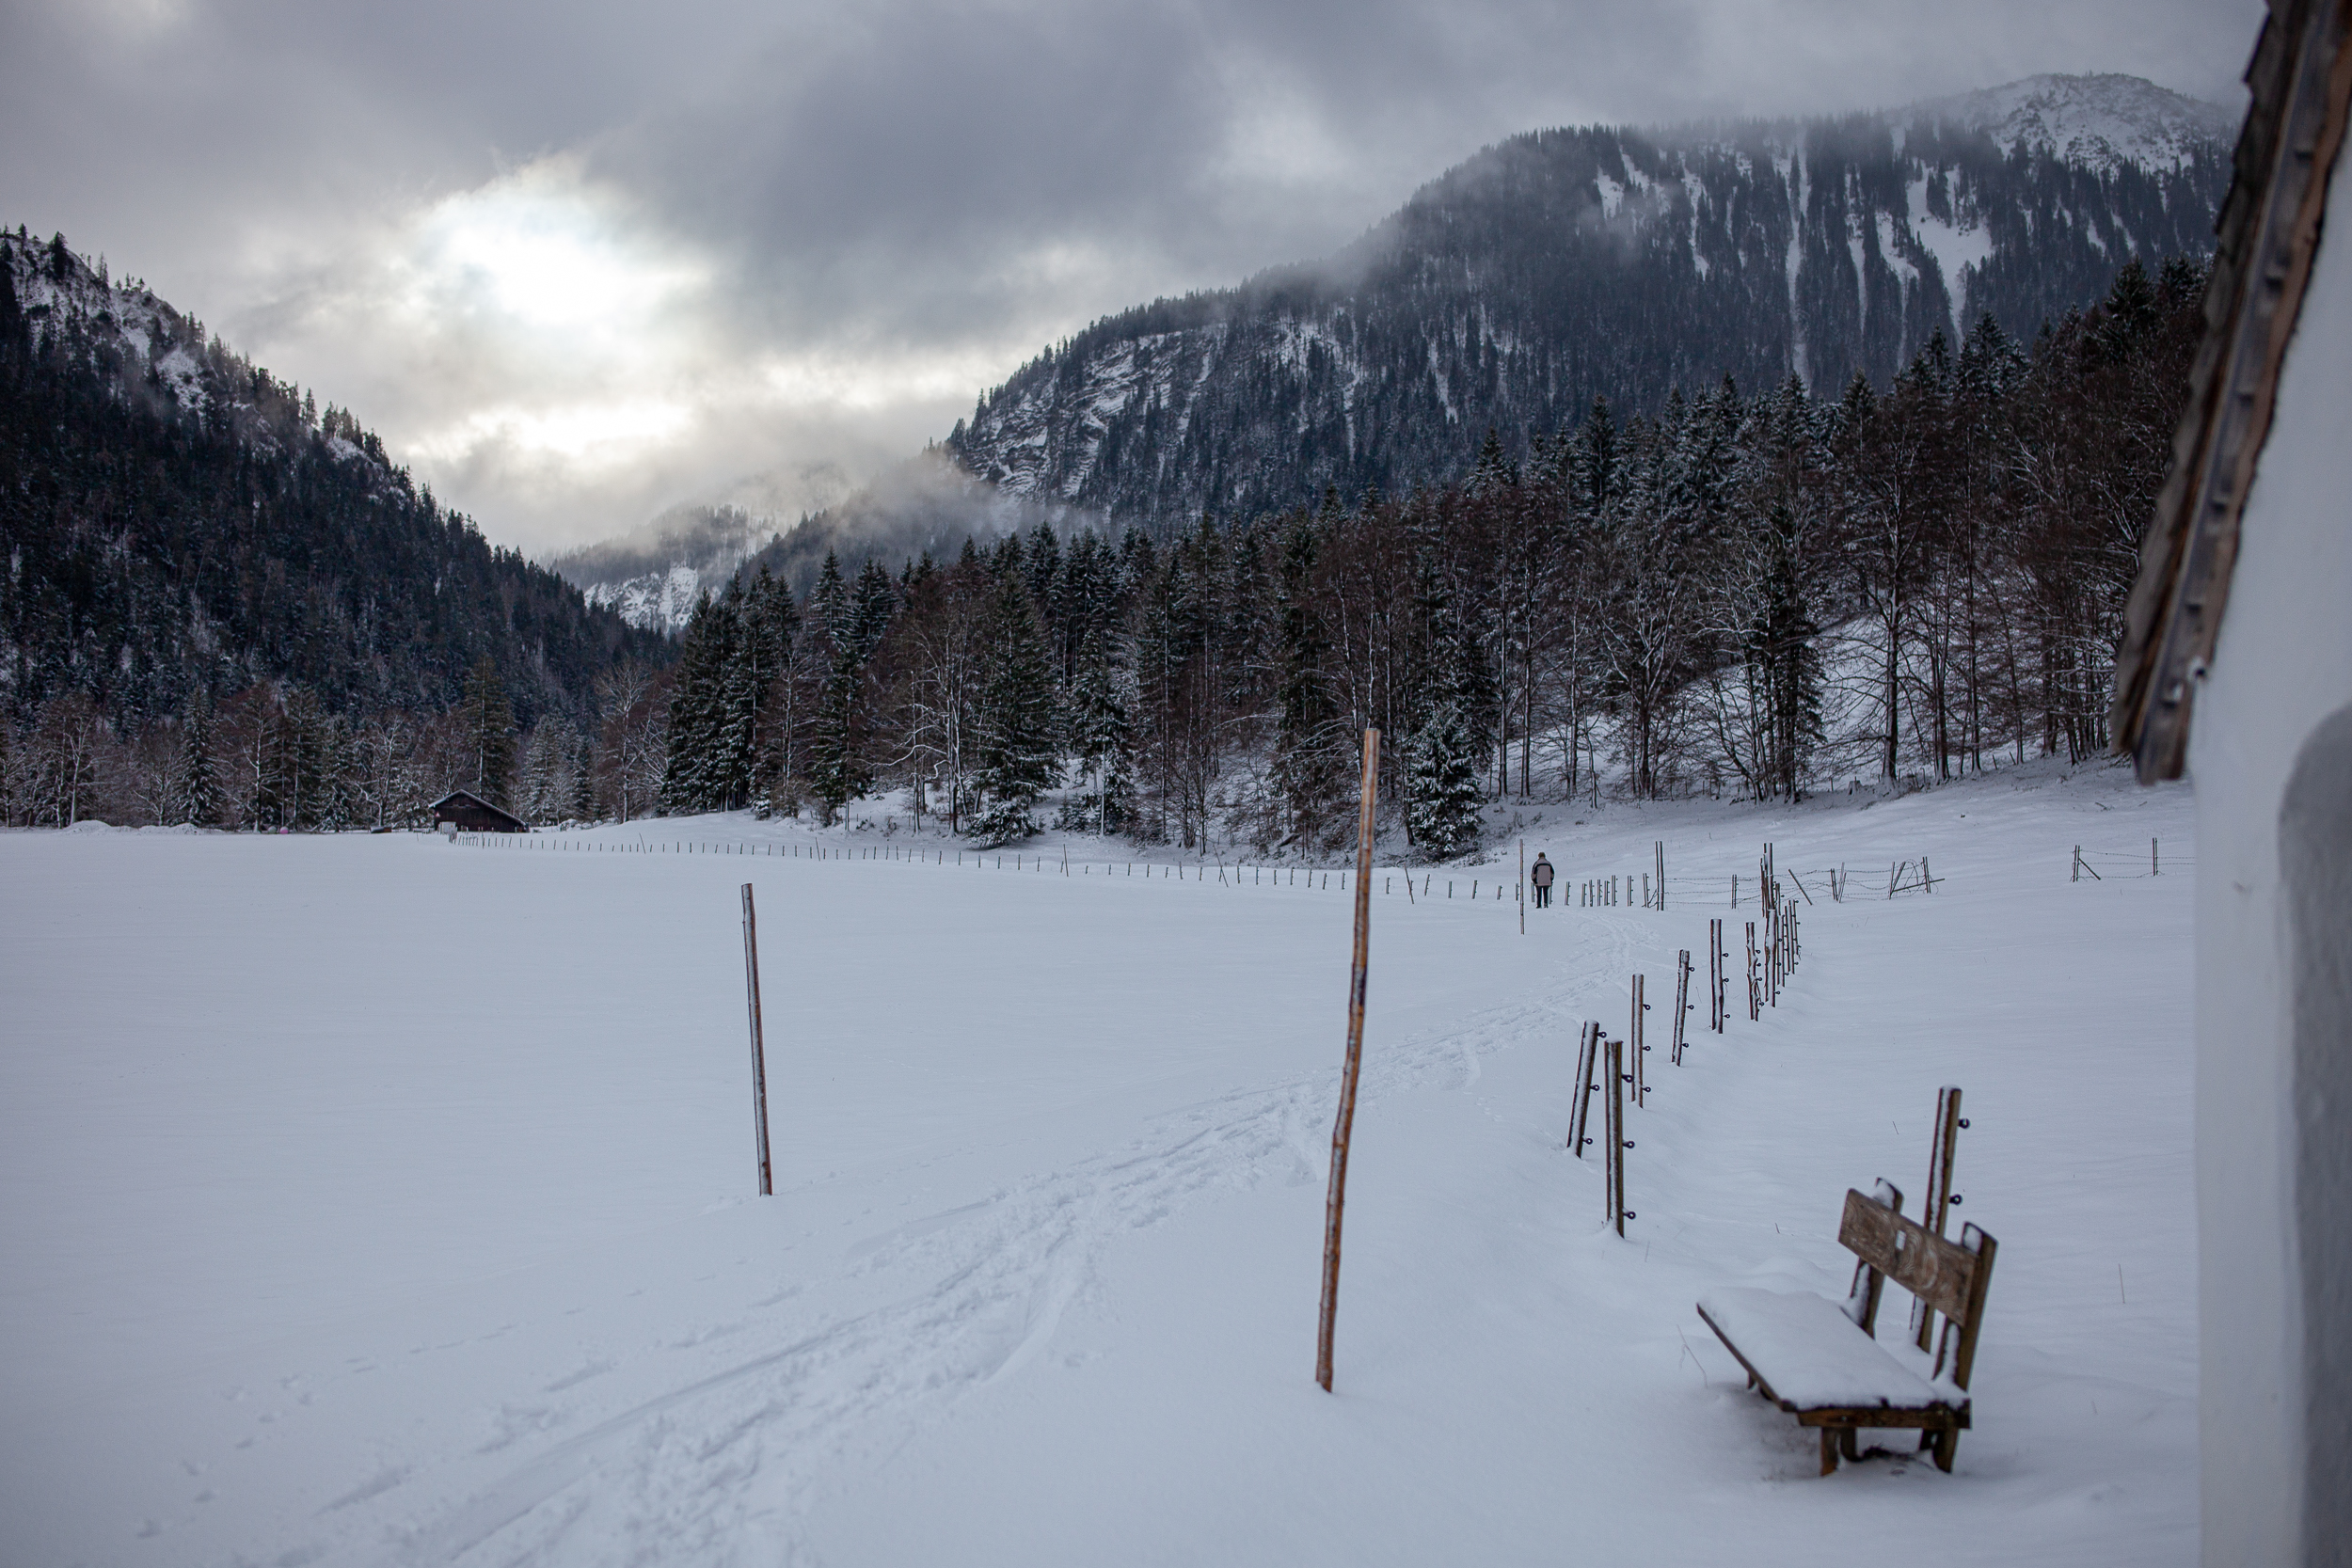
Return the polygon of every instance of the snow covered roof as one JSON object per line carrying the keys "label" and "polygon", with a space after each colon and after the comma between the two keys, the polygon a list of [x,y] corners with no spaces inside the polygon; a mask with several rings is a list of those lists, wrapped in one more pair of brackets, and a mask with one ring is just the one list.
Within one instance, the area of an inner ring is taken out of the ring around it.
{"label": "snow covered roof", "polygon": [[2207,329],[2191,374],[2190,396],[2176,439],[2172,467],[2141,547],[2140,572],[2130,601],[2110,719],[2115,748],[2133,756],[2142,784],[2179,777],[2183,768],[2195,689],[2216,642],[2236,552],[2241,510],[2270,424],[2280,370],[2296,325],[2318,242],[2330,170],[2344,137],[2352,74],[2345,7],[2333,0],[2273,0],[2246,76],[2252,99],[2235,153],[2235,178],[2219,217],[2213,271],[2205,300]]}

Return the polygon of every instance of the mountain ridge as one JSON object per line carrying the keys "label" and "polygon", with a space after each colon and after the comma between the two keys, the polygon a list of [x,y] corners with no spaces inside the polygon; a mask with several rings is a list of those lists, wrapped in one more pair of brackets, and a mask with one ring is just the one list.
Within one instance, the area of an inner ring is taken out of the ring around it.
{"label": "mountain ridge", "polygon": [[0,235],[0,529],[9,540],[8,571],[0,579],[0,706],[21,715],[63,695],[86,695],[126,722],[166,716],[260,683],[294,682],[336,712],[438,711],[454,704],[469,672],[488,658],[525,721],[550,710],[583,718],[594,711],[593,680],[629,656],[662,661],[667,651],[517,552],[490,545],[469,518],[439,504],[356,419],[239,356],[141,282],[117,283],[58,237],[40,242],[22,228]]}
{"label": "mountain ridge", "polygon": [[1883,387],[1940,329],[1952,343],[1983,312],[2017,338],[2097,299],[2124,259],[2202,254],[2229,169],[2223,111],[2131,77],[2035,78],[1887,112],[1637,131],[1594,126],[1523,133],[1449,169],[1327,261],[1266,269],[1234,287],[1162,299],[1104,317],[1032,359],[986,394],[943,443],[976,477],[1018,499],[1152,526],[1308,504],[1324,490],[1392,492],[1457,476],[1488,426],[1522,453],[1532,435],[1573,426],[1597,396],[1640,405],[1729,376],[1751,388],[1794,374],[1817,388],[1859,372]]}

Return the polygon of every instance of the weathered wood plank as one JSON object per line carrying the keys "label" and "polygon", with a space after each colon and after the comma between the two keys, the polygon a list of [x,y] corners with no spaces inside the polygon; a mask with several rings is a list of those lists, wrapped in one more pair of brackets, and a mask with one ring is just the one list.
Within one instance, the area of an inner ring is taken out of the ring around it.
{"label": "weathered wood plank", "polygon": [[1936,1310],[1956,1321],[1966,1322],[1978,1260],[1972,1253],[1850,1188],[1838,1238],[1842,1244]]}

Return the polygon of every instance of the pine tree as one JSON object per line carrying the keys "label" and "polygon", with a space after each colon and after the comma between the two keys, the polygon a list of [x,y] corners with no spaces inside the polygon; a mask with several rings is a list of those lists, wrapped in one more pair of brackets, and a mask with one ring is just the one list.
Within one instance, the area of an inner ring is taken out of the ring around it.
{"label": "pine tree", "polygon": [[703,769],[703,810],[735,810],[750,803],[758,757],[760,710],[766,689],[761,677],[760,638],[748,614],[739,578],[714,607],[712,635],[718,667],[714,673],[709,755]]}
{"label": "pine tree", "polygon": [[721,689],[727,652],[724,618],[717,604],[707,593],[699,596],[682,641],[669,707],[666,749],[658,797],[659,806],[665,815],[686,815],[710,809],[712,760],[717,753],[723,715]]}
{"label": "pine tree", "polygon": [[861,667],[873,659],[897,609],[897,594],[888,574],[878,560],[869,559],[860,573],[849,613],[849,641],[855,660]]}
{"label": "pine tree", "polygon": [[818,580],[811,594],[810,603],[813,619],[837,647],[851,641],[849,590],[841,573],[836,554],[829,549],[820,569]]}
{"label": "pine tree", "polygon": [[1423,716],[1411,737],[1406,816],[1408,836],[1425,859],[1448,859],[1475,847],[1480,834],[1484,762],[1489,752],[1487,735],[1471,716],[1471,705],[1491,690],[1476,643],[1460,623],[1452,591],[1433,563],[1423,562],[1419,597],[1427,628],[1427,667]]}
{"label": "pine tree", "polygon": [[1054,746],[1056,726],[1052,678],[1025,584],[1017,569],[1001,576],[992,594],[988,641],[992,666],[975,716],[977,734],[976,783],[987,802],[972,832],[985,844],[1003,844],[1035,832],[1030,813],[1040,796],[1056,782],[1058,767]]}
{"label": "pine tree", "polygon": [[1065,813],[1062,825],[1104,834],[1125,830],[1132,816],[1132,784],[1127,768],[1132,748],[1129,680],[1105,633],[1090,632],[1082,650],[1071,702],[1071,739],[1073,752],[1095,786],[1075,814]]}
{"label": "pine tree", "polygon": [[778,796],[795,787],[801,759],[795,750],[802,713],[796,681],[800,616],[789,587],[776,580],[763,562],[745,604],[745,626],[752,652],[757,705],[757,724],[751,802],[761,817],[770,814]]}
{"label": "pine tree", "polygon": [[1480,748],[1476,745],[1455,702],[1449,696],[1439,699],[1410,742],[1410,790],[1407,813],[1408,834],[1424,860],[1445,860],[1467,852],[1478,847],[1483,793]]}
{"label": "pine tree", "polygon": [[1799,553],[1795,517],[1786,505],[1774,505],[1767,522],[1769,562],[1761,609],[1749,638],[1749,656],[1762,677],[1755,683],[1763,695],[1765,752],[1758,794],[1798,799],[1816,746],[1822,740],[1822,672],[1814,641],[1819,630],[1806,606],[1799,576]]}
{"label": "pine tree", "polygon": [[850,648],[834,644],[811,729],[808,775],[811,791],[823,808],[823,821],[829,825],[848,802],[864,795],[871,783],[864,760],[861,704],[863,674]]}
{"label": "pine tree", "polygon": [[1471,497],[1480,498],[1518,484],[1518,475],[1507,459],[1497,429],[1490,424],[1465,488]]}
{"label": "pine tree", "polygon": [[1025,554],[1024,572],[1033,603],[1042,610],[1050,626],[1056,621],[1062,583],[1063,556],[1057,538],[1048,525],[1041,521],[1032,530]]}
{"label": "pine tree", "polygon": [[479,659],[468,676],[459,708],[467,759],[474,768],[476,788],[492,803],[504,805],[516,759],[515,721],[510,703],[494,663],[486,655]]}
{"label": "pine tree", "polygon": [[1605,396],[1596,396],[1584,423],[1578,429],[1574,462],[1575,486],[1581,509],[1588,515],[1597,515],[1606,508],[1613,495],[1616,481],[1617,436],[1612,409]]}
{"label": "pine tree", "polygon": [[1314,602],[1315,532],[1302,518],[1291,531],[1285,544],[1280,570],[1279,629],[1280,689],[1274,764],[1276,784],[1287,820],[1286,843],[1305,853],[1320,847],[1329,833],[1347,780],[1341,716],[1332,693],[1320,614]]}
{"label": "pine tree", "polygon": [[190,701],[183,724],[182,741],[173,787],[173,816],[183,822],[208,827],[221,822],[226,814],[227,801],[216,774],[213,736],[213,719],[209,698],[200,691]]}

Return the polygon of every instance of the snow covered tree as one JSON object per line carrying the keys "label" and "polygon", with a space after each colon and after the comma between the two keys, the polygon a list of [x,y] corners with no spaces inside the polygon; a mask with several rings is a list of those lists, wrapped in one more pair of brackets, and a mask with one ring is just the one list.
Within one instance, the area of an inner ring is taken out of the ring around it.
{"label": "snow covered tree", "polygon": [[183,725],[182,741],[173,782],[170,821],[210,826],[219,823],[226,815],[226,801],[216,775],[213,734],[213,717],[209,698],[199,691],[189,703]]}
{"label": "snow covered tree", "polygon": [[869,558],[859,575],[848,612],[848,643],[855,662],[861,667],[872,661],[897,609],[897,594],[888,574],[878,560]]}
{"label": "snow covered tree", "polygon": [[725,714],[723,687],[735,628],[724,604],[706,594],[700,596],[684,635],[672,687],[667,720],[667,743],[659,793],[660,807],[664,814],[690,814],[714,809],[723,785],[715,774]]}
{"label": "snow covered tree", "polygon": [[524,746],[516,800],[517,814],[533,822],[555,821],[577,814],[579,736],[575,725],[562,713],[548,713],[533,726]]}
{"label": "snow covered tree", "polygon": [[1132,744],[1132,680],[1105,633],[1094,631],[1084,643],[1071,700],[1070,725],[1072,749],[1093,787],[1063,816],[1062,825],[1104,834],[1125,830],[1133,814],[1133,788],[1128,764]]}
{"label": "snow covered tree", "polygon": [[811,618],[820,631],[837,646],[852,643],[850,591],[841,572],[836,553],[829,549],[821,566],[818,582],[810,596]]}
{"label": "snow covered tree", "polygon": [[991,667],[976,713],[977,767],[974,783],[986,802],[972,831],[985,844],[1003,844],[1035,832],[1031,812],[1041,794],[1057,781],[1053,682],[1027,589],[1018,571],[1000,575],[992,593],[987,639]]}
{"label": "snow covered tree", "polygon": [[1425,860],[1447,860],[1475,848],[1480,841],[1483,750],[1475,742],[1456,703],[1449,696],[1438,699],[1410,742],[1410,789],[1407,810],[1407,833]]}
{"label": "snow covered tree", "polygon": [[1486,738],[1468,708],[1484,694],[1480,651],[1457,615],[1454,592],[1435,561],[1423,559],[1418,600],[1424,621],[1426,641],[1422,715],[1410,739],[1406,814],[1408,837],[1424,859],[1448,859],[1475,847],[1480,832],[1484,764],[1490,752]]}
{"label": "snow covered tree", "polygon": [[848,802],[865,794],[870,782],[863,755],[862,672],[846,648],[834,647],[813,716],[809,747],[808,778],[811,791],[823,808],[823,820],[829,825]]}

